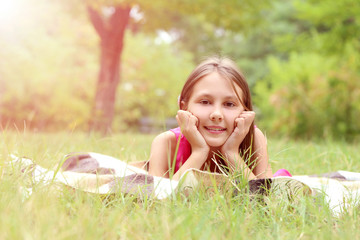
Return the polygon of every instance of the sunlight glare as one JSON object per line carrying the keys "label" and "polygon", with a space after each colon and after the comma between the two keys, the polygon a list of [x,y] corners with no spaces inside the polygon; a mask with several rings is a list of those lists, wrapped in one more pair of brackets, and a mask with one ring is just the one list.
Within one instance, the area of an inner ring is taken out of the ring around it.
{"label": "sunlight glare", "polygon": [[20,1],[16,0],[0,0],[0,21],[3,23],[7,22],[12,21],[17,17],[21,3],[20,5]]}

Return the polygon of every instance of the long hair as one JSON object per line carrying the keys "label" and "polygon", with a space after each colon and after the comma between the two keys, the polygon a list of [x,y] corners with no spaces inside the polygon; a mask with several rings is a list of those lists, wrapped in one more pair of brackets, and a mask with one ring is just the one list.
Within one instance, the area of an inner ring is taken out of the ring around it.
{"label": "long hair", "polygon": [[[245,78],[241,71],[238,69],[236,65],[231,59],[223,57],[211,57],[200,63],[193,71],[192,71],[184,85],[179,98],[180,108],[182,110],[186,110],[187,104],[192,93],[194,85],[201,79],[206,76],[216,71],[219,75],[225,79],[230,80],[235,93],[240,101],[245,110],[249,111],[253,110],[250,91],[249,87]],[[251,170],[255,165],[255,159],[253,159],[254,139],[254,123],[252,123],[250,127],[249,131],[242,142],[239,147],[239,152],[241,156],[250,168]],[[243,97],[239,96],[235,88],[234,84],[238,85],[242,91]]]}

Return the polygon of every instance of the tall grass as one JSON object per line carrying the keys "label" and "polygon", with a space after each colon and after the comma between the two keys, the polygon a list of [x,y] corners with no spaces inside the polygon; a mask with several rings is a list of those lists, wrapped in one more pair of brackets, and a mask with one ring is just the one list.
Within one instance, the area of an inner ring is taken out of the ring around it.
{"label": "tall grass", "polygon": [[[63,188],[58,188],[36,184],[32,195],[24,200],[23,189],[31,183],[20,171],[10,171],[3,163],[9,159],[8,154],[13,153],[30,158],[42,166],[52,168],[69,152],[90,151],[106,154],[128,161],[144,160],[148,158],[152,135],[120,134],[105,138],[78,133],[35,134],[27,132],[22,133],[2,132],[0,146],[0,180],[0,239],[338,239],[358,239],[360,235],[359,225],[360,217],[360,209],[355,207],[339,216],[334,217],[322,198],[303,197],[294,202],[281,201],[275,196],[269,196],[259,200],[249,197],[245,191],[233,196],[229,193],[217,192],[210,194],[200,191],[186,197],[179,193],[174,199],[140,201],[130,196],[119,195],[106,197]],[[287,141],[283,140],[269,139],[269,154],[273,169],[286,168],[295,175],[323,173],[340,169],[359,172],[360,164],[357,146],[341,142],[325,142],[320,143]]]}

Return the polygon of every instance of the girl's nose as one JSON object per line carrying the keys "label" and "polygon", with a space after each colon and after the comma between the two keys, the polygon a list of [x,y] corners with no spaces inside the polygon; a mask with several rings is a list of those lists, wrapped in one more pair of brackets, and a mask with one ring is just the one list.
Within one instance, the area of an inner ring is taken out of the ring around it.
{"label": "girl's nose", "polygon": [[221,112],[222,111],[220,111],[217,109],[215,109],[210,115],[210,119],[213,121],[219,121],[223,120],[223,116]]}

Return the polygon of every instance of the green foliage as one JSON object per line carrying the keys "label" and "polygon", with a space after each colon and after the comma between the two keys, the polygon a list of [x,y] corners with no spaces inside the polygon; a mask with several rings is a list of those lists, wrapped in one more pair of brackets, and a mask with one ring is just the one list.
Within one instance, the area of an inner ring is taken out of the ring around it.
{"label": "green foliage", "polygon": [[297,18],[303,21],[310,23],[313,29],[305,34],[312,37],[310,38],[315,42],[310,46],[309,44],[310,49],[316,50],[328,54],[342,54],[347,47],[349,45],[353,46],[355,51],[360,51],[360,43],[359,39],[360,33],[360,5],[358,1],[354,0],[343,0],[334,2],[330,0],[316,1],[301,1],[295,0],[295,6],[297,10]]}
{"label": "green foliage", "polygon": [[[127,127],[138,127],[138,123],[141,118],[149,117],[159,122],[163,122],[167,118],[174,117],[178,109],[177,100],[184,83],[194,66],[191,62],[191,54],[174,50],[170,44],[163,42],[160,38],[154,39],[153,37],[147,36],[141,34],[133,35],[129,33],[126,39],[127,44],[123,54],[123,72],[122,81],[118,90],[118,96],[116,109],[117,113],[115,117],[121,121],[115,119],[116,125],[125,123]],[[119,126],[124,128],[124,124]]]}
{"label": "green foliage", "polygon": [[[352,140],[360,133],[360,124],[357,118],[360,113],[359,91],[360,85],[359,42],[359,14],[353,14],[360,11],[359,5],[347,0],[338,2],[326,1],[319,2],[305,1],[295,1],[296,22],[300,26],[307,26],[300,29],[298,36],[285,34],[280,36],[276,42],[279,51],[291,51],[288,58],[268,57],[269,74],[255,87],[256,96],[255,101],[257,106],[261,111],[262,122],[270,132],[296,137],[331,137]],[[344,10],[341,6],[354,7],[351,11]]]}
{"label": "green foliage", "polygon": [[[273,58],[269,59],[270,72],[264,81],[258,83],[255,89],[257,94],[256,103],[261,109],[261,113],[259,117],[263,119],[262,124],[266,125],[267,129],[272,132],[288,135],[294,137],[330,137],[352,139],[360,132],[360,126],[357,116],[359,116],[360,104],[358,100],[360,96],[360,80],[356,67],[355,70],[351,61],[339,64],[336,58],[325,58],[317,54],[297,54],[293,53],[288,61],[283,62]],[[352,61],[354,61],[359,57],[355,55]]]}
{"label": "green foliage", "polygon": [[[99,64],[98,39],[86,16],[86,4],[99,8],[123,4],[136,5],[142,19],[133,21],[129,28],[139,35],[126,34],[122,67],[122,81],[118,89],[114,129],[119,130],[137,128],[139,118],[148,117],[161,122],[175,115],[177,108],[176,100],[182,85],[194,64],[206,56],[216,54],[230,56],[236,61],[247,77],[252,91],[260,127],[272,134],[278,134],[302,138],[331,136],[352,139],[359,135],[359,117],[360,35],[360,4],[355,0],[262,1],[255,3],[248,1],[222,1],[209,3],[205,1],[154,1],[112,0],[96,1],[88,0],[84,3],[56,1],[15,1],[18,5],[15,18],[4,13],[0,18],[0,43],[2,47],[0,57],[5,60],[0,62],[0,121],[3,126],[16,124],[18,128],[26,127],[40,129],[86,129],[92,104]],[[167,30],[173,38],[171,43],[161,42],[153,33],[156,29]]]}
{"label": "green foliage", "polygon": [[92,29],[84,25],[76,19],[72,19],[63,12],[61,6],[43,3],[40,9],[33,7],[26,10],[22,9],[25,18],[29,16],[29,21],[9,22],[18,30],[12,31],[3,28],[0,40],[4,50],[0,52],[1,58],[8,59],[0,64],[0,83],[2,87],[1,92],[0,113],[2,125],[15,125],[19,128],[26,127],[38,129],[57,129],[62,128],[71,129],[77,125],[81,125],[86,120],[89,109],[89,101],[94,90],[93,84],[97,70],[97,62],[96,55],[89,50],[96,44],[94,37],[91,37]]}
{"label": "green foliage", "polygon": [[[86,129],[90,118],[90,109],[93,103],[93,98],[98,70],[98,40],[90,24],[86,19],[73,17],[59,5],[52,3],[42,3],[42,10],[47,12],[39,14],[39,9],[31,8],[24,16],[33,16],[32,21],[10,23],[17,26],[18,31],[9,28],[2,28],[0,39],[3,49],[0,53],[1,58],[8,60],[0,62],[0,95],[0,119],[3,127],[31,128],[40,130],[79,129]],[[118,90],[118,98],[116,104],[116,110],[115,129],[125,129],[136,125],[141,117],[147,116],[163,122],[165,118],[175,115],[177,108],[177,97],[186,78],[192,69],[191,54],[173,49],[171,45],[162,42],[154,36],[140,34],[134,35],[128,32],[124,49],[122,72],[123,81]]]}

